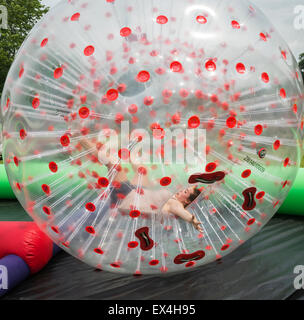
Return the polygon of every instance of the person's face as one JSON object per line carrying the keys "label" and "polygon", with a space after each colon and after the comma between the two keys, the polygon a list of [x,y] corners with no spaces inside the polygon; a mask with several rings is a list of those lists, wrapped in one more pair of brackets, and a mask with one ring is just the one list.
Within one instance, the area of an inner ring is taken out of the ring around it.
{"label": "person's face", "polygon": [[176,194],[175,196],[177,200],[178,200],[182,203],[185,204],[189,204],[190,202],[189,198],[190,196],[194,191],[194,188],[196,187],[190,187],[188,188],[183,190],[177,193]]}

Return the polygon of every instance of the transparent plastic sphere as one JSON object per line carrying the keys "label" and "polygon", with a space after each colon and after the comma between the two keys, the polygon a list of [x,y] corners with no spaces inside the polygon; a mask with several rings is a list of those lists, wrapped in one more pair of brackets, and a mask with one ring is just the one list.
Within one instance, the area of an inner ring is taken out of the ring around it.
{"label": "transparent plastic sphere", "polygon": [[2,97],[3,131],[5,164],[11,185],[19,201],[42,229],[64,250],[94,267],[115,272],[134,274],[147,274],[185,271],[216,260],[231,252],[261,229],[282,204],[296,176],[301,156],[301,136],[303,129],[303,84],[297,64],[288,46],[263,14],[247,1],[168,0],[140,1],[108,0],[72,1],[63,1],[52,9],[32,31],[20,49],[8,75]]}

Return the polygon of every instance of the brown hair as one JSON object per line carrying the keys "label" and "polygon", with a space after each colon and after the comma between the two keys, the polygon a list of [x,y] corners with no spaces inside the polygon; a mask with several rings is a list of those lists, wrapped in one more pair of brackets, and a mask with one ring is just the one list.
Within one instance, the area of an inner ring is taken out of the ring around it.
{"label": "brown hair", "polygon": [[194,201],[201,193],[202,192],[198,189],[196,188],[195,187],[193,191],[190,195],[188,199],[189,201],[189,203],[185,204],[184,207],[186,207]]}

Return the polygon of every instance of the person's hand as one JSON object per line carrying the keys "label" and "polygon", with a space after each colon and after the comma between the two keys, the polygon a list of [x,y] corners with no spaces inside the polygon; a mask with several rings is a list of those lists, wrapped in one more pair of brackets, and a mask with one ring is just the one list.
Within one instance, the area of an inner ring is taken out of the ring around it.
{"label": "person's hand", "polygon": [[198,230],[201,234],[203,231],[203,230],[201,226],[199,225],[203,224],[197,220],[193,214],[192,219],[192,221],[191,222],[196,230]]}

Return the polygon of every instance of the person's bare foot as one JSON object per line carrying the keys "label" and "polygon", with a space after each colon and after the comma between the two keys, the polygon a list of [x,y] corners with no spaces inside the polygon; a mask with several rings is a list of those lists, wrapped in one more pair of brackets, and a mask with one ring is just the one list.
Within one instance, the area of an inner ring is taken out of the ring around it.
{"label": "person's bare foot", "polygon": [[191,223],[193,224],[194,228],[200,232],[201,234],[203,231],[203,230],[201,226],[200,226],[202,223],[198,221],[194,215],[193,215]]}

